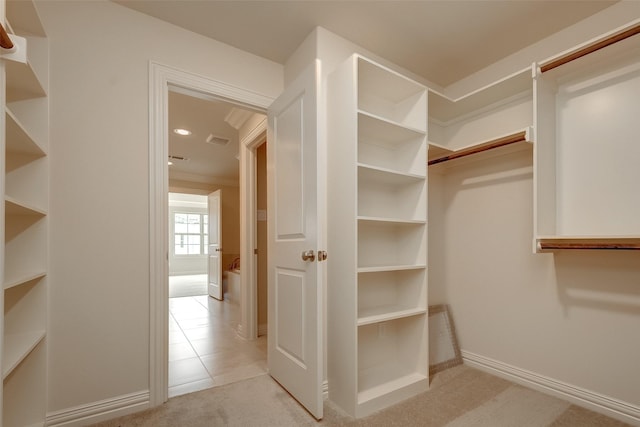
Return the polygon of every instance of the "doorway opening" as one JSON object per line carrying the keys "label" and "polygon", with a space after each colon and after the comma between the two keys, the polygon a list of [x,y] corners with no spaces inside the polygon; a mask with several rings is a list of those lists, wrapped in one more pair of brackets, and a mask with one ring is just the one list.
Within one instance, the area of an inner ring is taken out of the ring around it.
{"label": "doorway opening", "polygon": [[[168,132],[169,267],[168,398],[267,373],[266,310],[266,158],[265,144],[250,148],[254,154],[254,192],[244,192],[246,197],[252,198],[258,210],[253,233],[244,233],[248,244],[255,248],[254,268],[251,281],[255,283],[255,307],[249,307],[242,299],[242,275],[240,248],[240,139],[264,119],[264,115],[211,96],[203,96],[182,88],[169,87],[168,106]],[[258,337],[243,337],[243,312],[254,311],[253,316],[258,322]]]}
{"label": "doorway opening", "polygon": [[[169,302],[168,269],[169,240],[168,236],[169,150],[169,97],[171,92],[180,93],[199,99],[228,102],[243,110],[263,114],[274,99],[220,82],[152,62],[150,66],[150,129],[149,137],[150,163],[149,167],[150,193],[149,203],[150,209],[150,329],[149,341],[150,379],[150,403],[153,407],[167,401],[169,393]],[[250,271],[254,268],[254,240],[249,240],[256,228],[255,221],[254,202],[256,185],[246,178],[255,176],[255,172],[244,164],[255,164],[255,150],[246,146],[266,133],[266,120],[254,115],[252,123],[256,126],[243,128],[245,136],[240,142],[239,152],[241,174],[239,191],[242,195],[240,206],[240,230],[242,235],[239,252],[244,259],[245,270]],[[257,300],[257,291],[254,276],[247,278],[241,268],[242,281],[241,307],[254,307]],[[251,335],[252,330],[257,330],[257,310],[242,310],[239,330],[244,331],[249,338],[254,338],[257,334]],[[256,320],[256,325],[247,325],[247,321]],[[187,191],[193,193],[195,189],[191,188]]]}

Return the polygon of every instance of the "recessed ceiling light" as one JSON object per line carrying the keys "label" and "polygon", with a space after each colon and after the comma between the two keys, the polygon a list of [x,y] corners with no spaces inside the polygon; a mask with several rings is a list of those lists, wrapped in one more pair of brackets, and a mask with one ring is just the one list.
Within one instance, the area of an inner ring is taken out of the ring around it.
{"label": "recessed ceiling light", "polygon": [[186,129],[178,128],[177,128],[172,131],[175,133],[182,136],[187,136],[192,134],[192,132]]}

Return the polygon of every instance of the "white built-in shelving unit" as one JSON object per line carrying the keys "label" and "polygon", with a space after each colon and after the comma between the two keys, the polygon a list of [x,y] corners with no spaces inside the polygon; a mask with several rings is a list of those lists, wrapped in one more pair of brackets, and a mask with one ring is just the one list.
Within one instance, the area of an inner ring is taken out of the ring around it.
{"label": "white built-in shelving unit", "polygon": [[640,19],[534,66],[535,70],[535,173],[534,244],[537,251],[565,249],[640,249],[640,167],[640,140],[638,136],[638,119],[640,115]]}
{"label": "white built-in shelving unit", "polygon": [[3,219],[4,224],[3,277],[2,353],[1,358],[3,384],[2,427],[44,425],[46,406],[46,351],[48,244],[47,218],[49,201],[48,194],[48,42],[33,1],[6,1],[5,26],[9,33],[26,39],[27,62],[3,60],[5,96],[4,101],[4,125],[2,136],[5,161],[2,178],[4,200]]}
{"label": "white built-in shelving unit", "polygon": [[331,262],[328,266],[328,359],[329,398],[353,416],[361,417],[428,389],[427,264],[427,91],[425,87],[361,56],[355,55],[330,75],[327,88],[328,100],[328,246]]}
{"label": "white built-in shelving unit", "polygon": [[532,141],[531,129],[533,124],[532,105],[532,88],[531,69],[524,69],[463,96],[453,99],[434,91],[429,92],[429,164],[443,170],[445,162],[458,159],[473,155],[470,159],[479,159],[524,149],[531,146],[527,143]]}

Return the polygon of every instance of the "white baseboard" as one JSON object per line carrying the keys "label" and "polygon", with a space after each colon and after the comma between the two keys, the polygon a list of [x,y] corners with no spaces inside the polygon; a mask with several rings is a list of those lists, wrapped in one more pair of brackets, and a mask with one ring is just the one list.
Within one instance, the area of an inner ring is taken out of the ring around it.
{"label": "white baseboard", "polygon": [[120,396],[62,410],[48,413],[46,417],[46,425],[49,426],[79,427],[88,425],[144,410],[150,408],[150,395],[148,390]]}
{"label": "white baseboard", "polygon": [[462,350],[462,356],[465,364],[539,391],[568,401],[572,403],[636,426],[640,426],[640,407],[569,384],[492,359]]}

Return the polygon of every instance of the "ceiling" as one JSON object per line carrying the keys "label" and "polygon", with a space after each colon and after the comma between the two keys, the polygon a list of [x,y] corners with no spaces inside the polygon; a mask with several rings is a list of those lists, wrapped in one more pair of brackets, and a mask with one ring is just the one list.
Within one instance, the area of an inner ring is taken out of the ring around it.
{"label": "ceiling", "polygon": [[[321,26],[430,81],[444,87],[611,5],[617,1],[582,0],[578,1],[513,0],[491,1],[478,0],[418,1],[278,1],[140,0],[112,0],[119,4],[281,64],[285,62],[297,47],[316,26]],[[237,131],[223,120],[233,105],[173,93],[170,97],[170,128],[187,127],[194,133],[188,137],[178,137],[170,132],[170,154],[190,158],[188,162],[174,163],[170,172],[227,179],[234,176],[237,182],[239,163],[235,157],[238,152]],[[227,137],[232,140],[227,147],[216,147],[204,142],[209,134]]]}
{"label": "ceiling", "polygon": [[279,63],[283,64],[315,26],[321,26],[426,79],[442,86],[446,86],[514,52],[612,5],[615,1],[584,0],[578,1],[552,0],[518,0],[486,1],[481,0],[415,1],[288,1],[126,0],[113,0],[122,5]]}
{"label": "ceiling", "polygon": [[[169,168],[170,178],[195,182],[204,182],[231,185],[237,185],[239,177],[239,145],[237,128],[251,115],[256,114],[230,103],[201,96],[192,96],[183,90],[179,92],[169,90],[169,155],[173,164]],[[228,143],[224,145],[206,142],[210,135],[223,139],[228,139]],[[173,133],[174,129],[187,129],[192,133],[186,137]],[[234,120],[226,121],[231,113]],[[241,116],[239,124],[236,116]]]}

